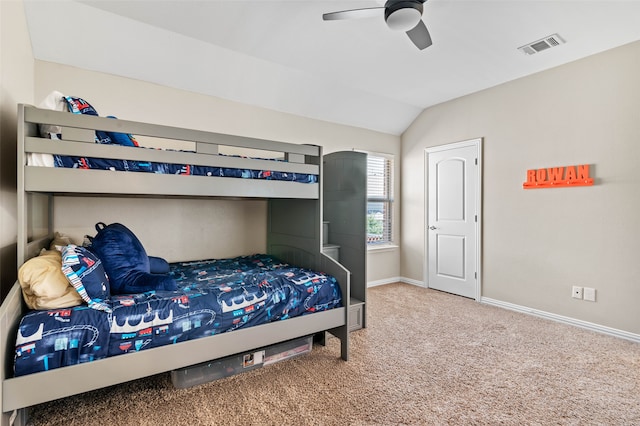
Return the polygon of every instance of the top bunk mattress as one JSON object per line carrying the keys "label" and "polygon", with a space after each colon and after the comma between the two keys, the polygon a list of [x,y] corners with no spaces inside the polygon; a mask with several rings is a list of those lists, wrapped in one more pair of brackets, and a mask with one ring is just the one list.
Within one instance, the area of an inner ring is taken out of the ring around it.
{"label": "top bunk mattress", "polygon": [[[51,159],[32,161],[33,157],[28,158],[28,165],[40,166],[52,164],[56,167],[75,169],[116,171],[125,172],[139,172],[174,175],[208,176],[250,179],[258,179],[284,181],[304,183],[318,183],[318,176],[306,173],[292,173],[267,169],[246,169],[227,167],[201,166],[193,164],[185,164],[163,163],[147,161],[125,160],[55,155]],[[279,161],[272,159],[268,161]]]}

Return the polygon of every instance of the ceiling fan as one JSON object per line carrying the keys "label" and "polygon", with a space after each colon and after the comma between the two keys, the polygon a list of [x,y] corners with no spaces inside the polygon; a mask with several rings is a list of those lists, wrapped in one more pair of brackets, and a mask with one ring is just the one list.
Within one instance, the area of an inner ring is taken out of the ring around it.
{"label": "ceiling fan", "polygon": [[421,50],[429,47],[432,43],[431,37],[427,28],[422,20],[423,4],[426,0],[387,0],[383,7],[366,8],[340,11],[323,14],[323,20],[335,20],[364,18],[381,16],[381,9],[384,10],[384,19],[390,29],[400,31],[405,31],[412,42]]}

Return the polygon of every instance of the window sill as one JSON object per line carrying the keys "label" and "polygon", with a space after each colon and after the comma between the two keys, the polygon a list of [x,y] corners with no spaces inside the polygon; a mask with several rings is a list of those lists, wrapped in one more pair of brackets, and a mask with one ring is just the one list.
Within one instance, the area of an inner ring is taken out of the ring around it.
{"label": "window sill", "polygon": [[367,251],[369,252],[373,252],[377,253],[382,252],[393,251],[399,248],[400,247],[394,244],[381,244],[379,245],[373,245],[367,246]]}

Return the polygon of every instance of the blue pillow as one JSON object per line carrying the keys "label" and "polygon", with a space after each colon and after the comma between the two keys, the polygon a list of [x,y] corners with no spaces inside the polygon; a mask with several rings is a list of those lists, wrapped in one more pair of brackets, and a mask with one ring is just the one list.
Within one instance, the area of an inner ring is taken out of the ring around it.
{"label": "blue pillow", "polygon": [[94,309],[111,312],[111,309],[107,301],[110,296],[110,290],[109,281],[102,264],[101,260],[88,250],[82,247],[71,244],[62,248],[62,271],[83,300],[88,303],[89,307]]}
{"label": "blue pillow", "polygon": [[170,272],[170,266],[168,262],[164,259],[159,257],[148,256],[150,267],[150,273],[155,274],[166,274]]}
{"label": "blue pillow", "polygon": [[150,274],[150,263],[146,251],[136,236],[126,227],[119,223],[114,223],[107,226],[100,221],[96,226],[97,234],[92,240],[91,249],[102,261],[106,272],[109,277],[112,294],[126,294],[141,293],[154,290],[176,290],[177,286],[173,278],[166,274]]}
{"label": "blue pillow", "polygon": [[[121,145],[124,146],[137,147],[139,146],[137,142],[134,137],[130,134],[121,133],[113,132],[106,132],[113,144]],[[107,116],[108,118],[117,119],[117,117],[113,116]]]}

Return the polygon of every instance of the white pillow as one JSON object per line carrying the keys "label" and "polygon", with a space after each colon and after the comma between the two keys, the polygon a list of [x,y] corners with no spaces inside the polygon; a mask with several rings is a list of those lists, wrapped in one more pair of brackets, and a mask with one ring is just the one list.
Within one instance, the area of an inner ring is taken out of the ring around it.
{"label": "white pillow", "polygon": [[27,153],[27,165],[31,166],[48,167],[55,167],[54,158],[52,154],[42,153]]}
{"label": "white pillow", "polygon": [[[38,106],[39,108],[46,109],[61,111],[68,111],[67,105],[63,94],[57,91],[52,91]],[[61,133],[61,127],[53,125],[39,125],[39,130],[41,137],[48,138],[52,138],[52,135],[56,135]],[[57,135],[55,138],[57,139]]]}

